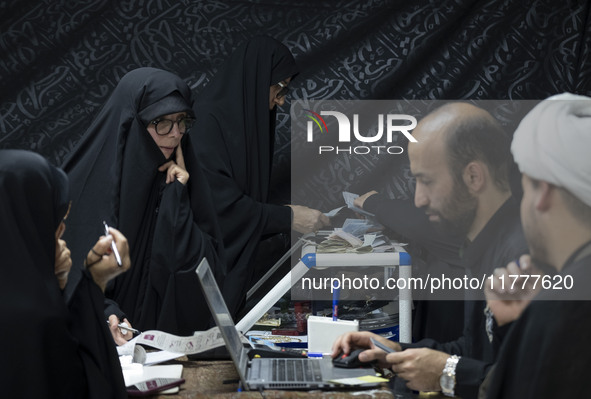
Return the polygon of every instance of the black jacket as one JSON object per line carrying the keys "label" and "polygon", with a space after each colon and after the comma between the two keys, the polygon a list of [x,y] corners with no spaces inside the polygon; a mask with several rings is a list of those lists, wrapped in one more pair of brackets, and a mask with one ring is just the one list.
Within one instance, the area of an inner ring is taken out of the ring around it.
{"label": "black jacket", "polygon": [[190,176],[188,183],[183,185],[177,181],[165,185],[165,172],[159,172],[158,167],[167,161],[138,115],[140,111],[175,92],[181,95],[188,104],[192,104],[190,88],[179,77],[169,72],[152,68],[139,68],[123,76],[109,99],[86,132],[77,147],[65,162],[64,169],[69,174],[74,205],[69,220],[76,234],[67,236],[75,260],[81,257],[91,241],[101,234],[101,221],[105,219],[127,237],[131,253],[132,268],[126,273],[117,277],[107,288],[106,295],[117,303],[128,317],[133,326],[141,330],[156,329],[180,335],[191,335],[193,331],[208,328],[210,317],[195,271],[199,261],[206,255],[219,280],[225,272],[221,239],[209,187],[190,143],[194,131],[184,135],[181,144],[187,170]]}
{"label": "black jacket", "polygon": [[254,269],[253,260],[261,239],[277,233],[289,233],[291,229],[291,211],[289,207],[267,203],[273,158],[276,110],[269,110],[270,87],[297,74],[297,67],[294,59],[286,46],[271,38],[262,36],[254,38],[239,46],[200,96],[194,112],[201,126],[193,143],[211,187],[215,207],[223,236],[228,265],[228,273],[222,288],[229,310],[235,314],[244,301]]}

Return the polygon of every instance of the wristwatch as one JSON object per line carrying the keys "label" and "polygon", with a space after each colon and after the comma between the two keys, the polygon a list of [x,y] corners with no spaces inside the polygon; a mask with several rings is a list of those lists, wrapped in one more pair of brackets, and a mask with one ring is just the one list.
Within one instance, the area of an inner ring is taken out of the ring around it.
{"label": "wristwatch", "polygon": [[456,367],[460,358],[460,357],[456,355],[451,355],[447,360],[440,379],[440,384],[443,395],[453,397],[454,395],[454,390],[456,383]]}

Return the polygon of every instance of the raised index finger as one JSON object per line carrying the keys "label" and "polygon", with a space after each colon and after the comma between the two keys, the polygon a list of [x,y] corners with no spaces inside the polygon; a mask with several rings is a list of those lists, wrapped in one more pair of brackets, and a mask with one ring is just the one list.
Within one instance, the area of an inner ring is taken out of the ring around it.
{"label": "raised index finger", "polygon": [[186,169],[185,167],[184,158],[181,147],[180,143],[177,147],[176,154],[176,164],[180,166],[184,169]]}

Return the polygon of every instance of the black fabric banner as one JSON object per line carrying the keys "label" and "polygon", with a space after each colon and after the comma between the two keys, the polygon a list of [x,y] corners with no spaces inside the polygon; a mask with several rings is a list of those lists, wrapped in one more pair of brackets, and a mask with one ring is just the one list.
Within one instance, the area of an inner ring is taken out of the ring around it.
{"label": "black fabric banner", "polygon": [[[256,34],[267,34],[281,41],[291,49],[302,71],[292,86],[291,99],[540,99],[565,91],[589,95],[591,91],[589,1],[520,0],[386,1],[323,1],[303,0],[288,2],[277,0],[244,1],[132,0],[122,1],[88,0],[74,2],[63,0],[29,1],[0,1],[0,148],[17,148],[37,151],[58,165],[73,148],[118,81],[127,71],[142,66],[153,66],[175,72],[189,83],[197,96],[220,65],[240,42]],[[279,111],[273,184],[275,201],[289,202],[290,141],[289,98],[286,105]],[[399,197],[409,196],[410,173],[402,161],[392,177],[389,195]],[[332,201],[336,196],[309,196],[303,191],[293,201],[327,210],[340,204]],[[354,173],[343,177],[336,176],[324,185],[338,191],[356,183]]]}

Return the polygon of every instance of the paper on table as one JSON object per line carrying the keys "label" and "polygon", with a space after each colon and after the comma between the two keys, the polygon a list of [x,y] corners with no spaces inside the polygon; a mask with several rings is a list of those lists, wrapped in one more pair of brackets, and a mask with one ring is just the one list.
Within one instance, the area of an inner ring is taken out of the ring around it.
{"label": "paper on table", "polygon": [[362,246],[362,241],[358,238],[351,234],[346,232],[343,230],[339,228],[335,228],[333,233],[334,235],[339,237],[348,242],[351,246],[355,247],[359,247]]}
{"label": "paper on table", "polygon": [[[150,346],[158,349],[185,354],[195,354],[226,345],[217,326],[205,331],[198,331],[192,336],[178,336],[160,331],[156,330],[145,331],[137,337],[136,343]],[[248,343],[247,339],[243,337],[243,342]]]}
{"label": "paper on table", "polygon": [[145,364],[147,354],[144,348],[140,346],[135,345],[137,337],[127,342],[123,345],[117,347],[118,354],[120,358],[123,356],[127,356],[132,358],[133,363]]}
{"label": "paper on table", "polygon": [[376,241],[377,234],[364,234],[364,240],[362,246],[373,246],[374,241]]}
{"label": "paper on table", "polygon": [[359,377],[345,378],[329,380],[331,382],[337,384],[351,386],[357,386],[367,384],[372,384],[384,382],[388,382],[388,379],[368,374],[369,375]]}
{"label": "paper on table", "polygon": [[183,353],[173,352],[162,350],[160,351],[146,352],[144,348],[136,344],[138,336],[124,344],[116,347],[120,358],[120,359],[124,356],[133,358],[131,362],[146,365],[152,365],[185,356]]}
{"label": "paper on table", "polygon": [[[125,385],[129,386],[142,381],[155,378],[181,378],[182,374],[183,366],[179,364],[167,365],[151,366],[143,367],[140,372],[136,369],[132,370],[128,369],[123,369],[123,373]],[[160,392],[160,394],[167,394],[176,393],[179,391],[179,387],[176,387]]]}
{"label": "paper on table", "polygon": [[185,355],[183,353],[173,352],[162,350],[163,351],[146,352],[146,359],[143,365],[147,366],[152,365],[175,359],[176,359]]}

